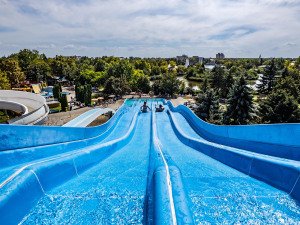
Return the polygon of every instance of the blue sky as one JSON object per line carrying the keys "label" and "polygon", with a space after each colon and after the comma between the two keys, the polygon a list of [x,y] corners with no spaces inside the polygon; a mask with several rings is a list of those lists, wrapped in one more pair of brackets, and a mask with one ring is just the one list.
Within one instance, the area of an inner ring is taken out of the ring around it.
{"label": "blue sky", "polygon": [[49,56],[55,56],[56,54],[98,56],[106,55],[152,57],[168,57],[184,54],[208,57],[213,56],[218,52],[224,52],[227,57],[257,57],[261,54],[265,57],[298,57],[300,53],[300,0],[158,0],[58,0],[0,0],[0,55],[7,55],[18,51],[23,48],[36,49]]}

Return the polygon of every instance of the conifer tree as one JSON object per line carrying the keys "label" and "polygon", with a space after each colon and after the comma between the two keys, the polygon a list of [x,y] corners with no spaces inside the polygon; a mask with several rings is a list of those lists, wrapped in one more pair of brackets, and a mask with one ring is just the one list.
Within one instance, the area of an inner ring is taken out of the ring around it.
{"label": "conifer tree", "polygon": [[212,88],[214,88],[218,93],[223,86],[224,82],[225,73],[224,69],[220,66],[216,66],[212,71],[212,77],[211,84]]}
{"label": "conifer tree", "polygon": [[277,81],[275,87],[274,86],[274,91],[277,90],[284,90],[287,94],[292,96],[300,102],[300,77],[297,79],[292,78],[294,77],[289,76],[288,77],[282,78]]}
{"label": "conifer tree", "polygon": [[234,83],[234,79],[231,73],[227,74],[224,80],[224,83],[221,90],[221,97],[226,98],[227,98],[231,88],[232,88],[232,87]]}
{"label": "conifer tree", "polygon": [[229,94],[228,106],[226,111],[224,115],[224,123],[229,124],[248,124],[253,119],[253,115],[254,111],[252,97],[250,89],[247,85],[247,83],[243,75],[237,81],[231,90]]}
{"label": "conifer tree", "polygon": [[202,119],[208,122],[217,124],[220,123],[221,117],[220,109],[219,106],[219,102],[217,94],[211,89],[203,93],[199,94],[197,99],[197,103],[196,103],[198,107],[197,108],[195,111],[198,116]]}
{"label": "conifer tree", "polygon": [[84,98],[84,104],[87,106],[91,104],[92,88],[93,87],[89,84],[85,85],[84,84],[83,90],[84,94],[83,92]]}
{"label": "conifer tree", "polygon": [[61,88],[59,84],[55,84],[53,87],[53,96],[55,99],[59,99],[61,95]]}
{"label": "conifer tree", "polygon": [[66,94],[62,94],[59,100],[60,100],[61,106],[62,111],[67,111],[68,110],[68,106],[67,95]]}
{"label": "conifer tree", "polygon": [[285,123],[300,122],[300,109],[298,108],[298,104],[295,98],[291,95],[285,90],[274,90],[273,92],[268,95],[266,99],[261,102],[259,109],[260,114],[262,122],[267,123]]}
{"label": "conifer tree", "polygon": [[206,93],[209,89],[209,83],[207,78],[205,78],[203,82],[201,87],[201,91],[202,93]]}
{"label": "conifer tree", "polygon": [[281,77],[284,78],[288,77],[289,76],[289,72],[287,67],[284,67],[284,68],[281,73]]}
{"label": "conifer tree", "polygon": [[258,85],[258,89],[260,92],[261,93],[266,94],[270,93],[273,88],[275,83],[276,67],[274,59],[272,59],[270,63],[265,67],[261,82],[262,83]]}

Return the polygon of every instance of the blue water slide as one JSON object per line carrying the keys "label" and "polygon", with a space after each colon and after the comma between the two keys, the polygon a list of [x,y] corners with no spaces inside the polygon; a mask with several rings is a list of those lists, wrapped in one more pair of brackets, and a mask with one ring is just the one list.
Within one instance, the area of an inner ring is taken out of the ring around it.
{"label": "blue water slide", "polygon": [[[298,209],[299,193],[299,162],[282,158],[280,159],[266,155],[254,156],[251,152],[233,148],[208,141],[204,138],[200,136],[192,129],[187,121],[177,121],[166,105],[166,113],[157,113],[158,135],[164,148],[180,170],[182,175],[184,185],[187,191],[191,208],[195,223],[228,223],[239,218],[243,221],[250,221],[249,213],[253,210],[253,206],[251,202],[255,202],[257,209],[254,219],[260,221],[264,220],[258,216],[264,212],[263,208],[266,202],[272,202],[272,206],[270,209],[270,218],[274,217],[272,207],[281,208],[281,203],[277,202],[276,198],[283,199],[295,209],[299,213]],[[289,207],[281,211],[285,218],[289,218]],[[297,221],[300,219],[297,213],[291,216]],[[215,214],[221,214],[220,218],[215,218]],[[207,206],[206,210],[201,207]],[[211,211],[212,208],[217,211]],[[277,188],[284,191],[279,191]]]}
{"label": "blue water slide", "polygon": [[287,124],[243,125],[236,126],[232,125],[215,125],[207,123],[195,115],[188,107],[181,105],[175,108],[170,101],[167,103],[177,120],[181,121],[188,122],[191,128],[195,130],[201,137],[213,142],[225,145],[239,148],[263,154],[300,161],[300,128],[299,124]]}
{"label": "blue water slide", "polygon": [[116,112],[112,109],[108,108],[97,108],[88,111],[75,118],[62,126],[65,127],[86,127],[98,117],[104,114],[106,114],[110,112],[113,114]]}
{"label": "blue water slide", "polygon": [[[6,179],[16,170],[24,166],[29,162],[37,161],[46,158],[72,154],[77,151],[91,146],[98,145],[101,143],[108,142],[115,139],[120,137],[126,133],[126,129],[128,129],[130,124],[130,120],[129,122],[124,119],[120,122],[120,118],[126,116],[122,115],[118,120],[113,123],[108,127],[107,131],[96,136],[92,138],[81,140],[63,143],[54,144],[41,146],[24,148],[20,149],[5,151],[0,152],[0,182]],[[112,132],[117,128],[118,132]]]}
{"label": "blue water slide", "polygon": [[100,126],[94,127],[68,127],[46,126],[36,126],[14,125],[7,126],[9,125],[0,124],[0,140],[3,142],[0,146],[0,151],[30,147],[34,147],[38,146],[58,143],[62,143],[90,138],[97,136],[101,133],[105,132],[109,126],[115,122],[119,117],[121,115],[128,111],[134,105],[125,102],[113,116],[108,122]]}
{"label": "blue water slide", "polygon": [[[176,107],[163,99],[128,99],[107,123],[93,128],[63,127],[21,126],[0,125],[0,136],[2,143],[0,154],[0,224],[178,224],[300,224],[300,189],[298,147],[299,149],[299,125],[294,124],[247,126],[217,126],[205,123],[184,105]],[[93,111],[76,119],[73,125],[82,121],[89,121]],[[140,112],[140,108],[145,100],[151,109],[146,113]],[[155,112],[155,107],[160,104],[164,104],[165,108],[164,112]]]}

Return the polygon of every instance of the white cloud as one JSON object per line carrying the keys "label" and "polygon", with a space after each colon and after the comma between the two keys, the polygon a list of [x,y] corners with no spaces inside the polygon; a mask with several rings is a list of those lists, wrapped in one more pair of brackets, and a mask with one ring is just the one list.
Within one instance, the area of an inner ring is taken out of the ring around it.
{"label": "white cloud", "polygon": [[[12,28],[13,32],[0,32],[2,41],[15,43],[24,48],[37,48],[50,55],[63,54],[89,55],[93,56],[106,54],[110,55],[167,56],[173,56],[184,53],[191,55],[213,56],[217,52],[223,52],[230,57],[256,57],[261,53],[265,56],[298,56],[300,52],[300,4],[299,0],[197,0],[193,1],[171,0],[152,1],[148,0],[93,0],[75,1],[69,0],[63,1],[55,0],[49,1],[27,0],[11,1],[1,0],[0,15],[0,26]],[[5,48],[5,54],[13,52],[16,48]],[[294,49],[284,43],[286,43],[295,43]],[[282,48],[273,49],[277,46]]]}
{"label": "white cloud", "polygon": [[68,44],[62,47],[65,49],[75,49],[76,48],[75,45],[71,44]]}
{"label": "white cloud", "polygon": [[37,49],[52,49],[56,48],[56,45],[52,43],[48,44],[42,44],[37,46]]}
{"label": "white cloud", "polygon": [[289,43],[285,43],[284,46],[293,47],[297,45],[298,44],[294,43],[288,42]]}

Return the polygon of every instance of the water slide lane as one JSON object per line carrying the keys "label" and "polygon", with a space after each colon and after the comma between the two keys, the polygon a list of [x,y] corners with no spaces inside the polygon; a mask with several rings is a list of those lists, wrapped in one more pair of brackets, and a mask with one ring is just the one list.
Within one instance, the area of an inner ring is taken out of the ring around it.
{"label": "water slide lane", "polygon": [[178,112],[172,112],[172,114],[176,119],[180,125],[182,130],[183,130],[191,137],[196,138],[202,140],[207,140],[206,137],[204,137],[199,134],[191,127],[189,123],[183,115]]}
{"label": "water slide lane", "polygon": [[[236,148],[251,152],[277,157],[283,159],[298,161],[300,160],[300,147],[296,137],[300,135],[300,130],[298,124],[279,124],[261,125],[231,126],[220,125],[222,126],[208,124],[200,119],[189,109],[182,105],[174,108],[169,101],[168,103],[174,118],[181,123],[189,123],[182,129],[191,137],[198,137],[198,139],[206,140],[211,142]],[[290,136],[289,138],[285,135],[287,131],[290,131]],[[255,134],[259,136],[259,138],[254,135],[252,137],[251,134]],[[274,141],[274,137],[278,138],[278,140]],[[284,140],[286,138],[289,140]]]}
{"label": "water slide lane", "polygon": [[[194,127],[194,123],[188,123],[180,116],[182,120],[178,120],[174,115],[174,113],[168,110],[168,115],[178,138],[187,145],[227,165],[255,178],[263,181],[289,194],[295,199],[299,201],[300,197],[300,163],[299,161],[273,156],[278,154],[281,155],[284,150],[283,146],[279,145],[275,148],[276,145],[265,144],[261,143],[263,151],[266,155],[248,150],[231,147],[203,139],[202,135],[197,138],[195,132],[189,125]],[[296,148],[289,148],[288,154],[284,155],[293,158],[292,155],[297,155]],[[258,146],[257,142],[247,143],[254,148]],[[292,133],[296,132],[297,128],[294,126]],[[188,118],[196,116],[193,114],[189,114]],[[275,154],[273,150],[277,150],[279,152]],[[180,107],[181,110],[188,109]],[[280,128],[278,124],[276,129]],[[240,129],[247,129],[245,127]],[[262,125],[260,128],[264,128]],[[267,151],[271,149],[271,152]],[[182,126],[181,124],[186,124]]]}
{"label": "water slide lane", "polygon": [[84,128],[72,127],[43,126],[33,126],[9,125],[4,125],[0,124],[0,138],[2,142],[2,145],[0,145],[0,152],[10,150],[48,145],[62,143],[66,143],[89,138],[92,138],[106,131],[108,125],[114,124],[119,115],[125,112],[130,108],[135,107],[136,102],[129,102],[125,101],[123,105],[119,108],[112,118],[110,119],[108,123],[95,127]]}
{"label": "water slide lane", "polygon": [[22,224],[30,224],[34,223],[45,224],[59,224],[63,223],[80,224],[141,224],[143,219],[143,211],[148,169],[148,161],[150,145],[150,113],[142,114],[138,115],[138,123],[132,140],[125,146],[95,166],[71,180],[46,193],[46,195],[40,199],[36,206],[23,218]]}
{"label": "water slide lane", "polygon": [[[156,160],[157,166],[153,176],[154,181],[155,185],[154,195],[156,195],[155,199],[156,203],[154,207],[154,221],[149,223],[152,224],[194,224],[191,212],[188,206],[188,200],[185,189],[182,182],[181,172],[174,162],[170,157],[162,148],[157,132],[157,125],[155,108],[153,106],[152,115],[152,140],[153,148],[151,153],[156,155]],[[150,165],[153,160],[154,157],[151,158]],[[157,101],[155,107],[158,107],[158,103]]]}
{"label": "water slide lane", "polygon": [[275,188],[248,176],[219,162],[185,145],[179,140],[174,132],[166,111],[162,113],[156,113],[157,117],[158,135],[163,151],[165,151],[177,165],[181,171],[184,185],[187,191],[190,202],[190,207],[196,224],[203,223],[221,224],[232,223],[255,223],[272,224],[276,223],[283,224],[298,224],[300,216],[300,211],[298,203],[287,194]]}

